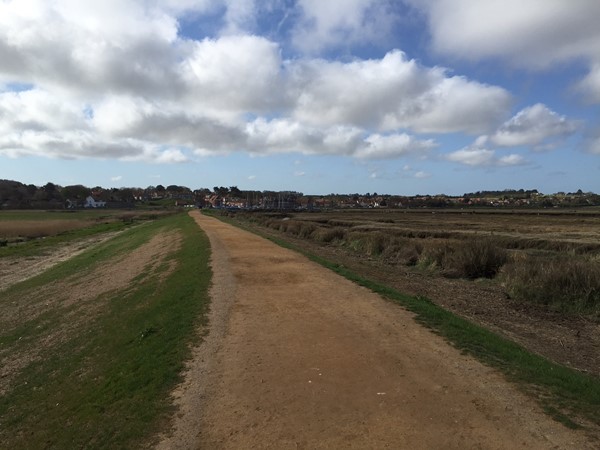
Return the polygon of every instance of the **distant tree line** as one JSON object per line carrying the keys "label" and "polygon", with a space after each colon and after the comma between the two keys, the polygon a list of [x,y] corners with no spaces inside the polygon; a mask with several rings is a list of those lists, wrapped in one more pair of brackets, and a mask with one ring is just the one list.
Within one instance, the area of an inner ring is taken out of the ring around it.
{"label": "distant tree line", "polygon": [[84,207],[87,198],[91,196],[96,202],[104,202],[109,208],[132,207],[138,204],[145,204],[151,206],[187,205],[234,208],[290,209],[347,208],[425,208],[468,207],[573,207],[600,206],[600,195],[589,192],[585,193],[580,190],[570,193],[561,192],[545,196],[536,189],[528,190],[477,191],[460,196],[436,195],[426,195],[404,196],[373,193],[359,194],[331,194],[316,196],[306,196],[300,192],[290,191],[272,191],[242,190],[235,186],[214,186],[212,190],[205,188],[193,190],[185,186],[173,185],[159,185],[142,188],[104,188],[100,186],[88,187],[79,184],[62,186],[49,182],[42,187],[11,180],[0,180],[0,209],[59,209]]}

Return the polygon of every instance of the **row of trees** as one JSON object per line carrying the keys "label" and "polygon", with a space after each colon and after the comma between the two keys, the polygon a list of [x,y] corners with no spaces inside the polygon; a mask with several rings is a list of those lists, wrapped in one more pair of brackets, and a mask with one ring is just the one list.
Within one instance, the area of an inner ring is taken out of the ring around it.
{"label": "row of trees", "polygon": [[192,191],[187,187],[172,185],[165,187],[161,185],[144,188],[105,188],[98,186],[92,188],[81,185],[60,186],[50,182],[42,186],[28,185],[12,180],[0,180],[0,208],[9,209],[60,209],[72,205],[78,206],[83,204],[87,197],[91,196],[96,200],[114,204],[131,205],[138,201],[161,198],[172,196],[192,195]]}
{"label": "row of trees", "polygon": [[550,195],[544,195],[535,190],[481,191],[465,194],[461,198],[443,195],[432,196],[428,195],[406,196],[371,194],[332,194],[320,196],[306,196],[298,192],[290,192],[241,190],[236,186],[216,186],[211,190],[206,188],[193,190],[185,186],[173,185],[164,186],[160,185],[143,188],[104,188],[97,186],[92,188],[81,185],[60,186],[49,182],[42,186],[28,185],[12,180],[0,180],[0,209],[57,209],[82,206],[88,196],[92,196],[94,200],[106,202],[109,207],[123,207],[145,202],[151,204],[162,199],[172,199],[173,203],[220,206],[238,206],[283,209],[299,207],[308,208],[389,207],[406,207],[411,208],[428,207],[437,208],[463,206],[491,206],[572,207],[600,205],[600,196],[593,193],[584,193],[580,190],[572,193],[558,193]]}

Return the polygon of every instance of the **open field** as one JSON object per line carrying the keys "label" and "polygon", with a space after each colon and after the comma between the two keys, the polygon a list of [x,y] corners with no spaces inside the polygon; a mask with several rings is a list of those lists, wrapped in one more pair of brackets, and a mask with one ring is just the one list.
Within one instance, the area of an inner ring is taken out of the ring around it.
{"label": "open field", "polygon": [[[137,448],[163,426],[171,410],[170,392],[178,381],[185,360],[189,355],[189,344],[198,338],[197,331],[208,304],[207,292],[210,275],[208,265],[209,247],[205,237],[187,215],[174,215],[127,229],[34,277],[7,287],[0,296],[0,448]],[[95,221],[98,216],[91,215],[85,219]],[[75,238],[68,243],[80,242]]]}
{"label": "open field", "polygon": [[49,236],[55,236],[67,232],[84,228],[90,228],[102,224],[108,224],[121,222],[128,223],[156,218],[163,215],[170,214],[166,211],[144,211],[146,212],[119,210],[89,210],[31,211],[0,211],[0,240],[4,239],[9,243],[20,237],[20,241]]}

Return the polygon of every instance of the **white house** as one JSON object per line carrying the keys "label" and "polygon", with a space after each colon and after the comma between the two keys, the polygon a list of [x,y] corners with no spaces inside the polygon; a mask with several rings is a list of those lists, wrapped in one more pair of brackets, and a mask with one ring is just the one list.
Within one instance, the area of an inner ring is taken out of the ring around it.
{"label": "white house", "polygon": [[104,207],[106,206],[106,202],[102,201],[96,201],[92,196],[88,196],[84,205],[85,208],[97,208]]}

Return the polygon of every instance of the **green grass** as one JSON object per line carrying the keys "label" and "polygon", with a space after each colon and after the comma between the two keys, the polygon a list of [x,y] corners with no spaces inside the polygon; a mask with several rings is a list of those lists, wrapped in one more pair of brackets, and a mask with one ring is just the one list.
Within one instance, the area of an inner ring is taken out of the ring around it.
{"label": "green grass", "polygon": [[23,221],[35,221],[52,223],[52,221],[77,220],[89,221],[89,226],[36,239],[30,239],[15,245],[0,246],[0,257],[22,257],[43,255],[46,250],[63,243],[67,243],[99,234],[124,230],[143,221],[155,220],[161,217],[161,213],[147,211],[136,213],[119,210],[78,210],[73,212],[65,211],[0,211],[0,221],[18,222]]}
{"label": "green grass", "polygon": [[[163,281],[151,274],[141,275],[127,290],[105,294],[104,302],[107,306],[83,327],[72,330],[67,340],[49,351],[42,360],[30,364],[18,376],[7,393],[0,398],[0,448],[133,448],[141,445],[160,428],[171,409],[169,393],[179,380],[184,361],[190,356],[189,344],[198,337],[194,330],[204,319],[208,303],[208,288],[211,274],[208,266],[209,250],[208,240],[188,215],[177,215],[128,230],[117,237],[3,293],[0,303],[0,309],[21,296],[29,294],[53,280],[90,272],[98,264],[136,248],[158,233],[177,229],[183,234],[183,241],[179,250],[168,257],[178,265]],[[67,310],[48,313],[30,321],[26,320],[7,334],[0,329],[0,350],[18,351],[22,346],[35,345],[42,341],[47,331],[62,324]]]}
{"label": "green grass", "polygon": [[[457,348],[486,364],[498,369],[539,401],[543,409],[554,418],[568,426],[575,428],[587,421],[600,426],[600,379],[554,363],[538,355],[533,354],[522,347],[442,308],[426,298],[409,296],[401,293],[394,289],[354,273],[343,266],[320,257],[281,239],[262,234],[263,236],[279,245],[305,255],[310,259],[356,283],[369,289],[387,299],[397,303],[415,314],[417,321],[446,339]],[[257,233],[257,231],[231,219],[216,215],[215,217]]]}

